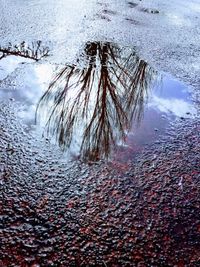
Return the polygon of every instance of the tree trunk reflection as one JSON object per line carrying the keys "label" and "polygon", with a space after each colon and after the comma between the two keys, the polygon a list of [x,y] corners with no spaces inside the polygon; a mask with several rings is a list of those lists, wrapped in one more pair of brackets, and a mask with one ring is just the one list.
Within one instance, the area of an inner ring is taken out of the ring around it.
{"label": "tree trunk reflection", "polygon": [[40,100],[37,110],[37,118],[39,118],[45,110],[48,114],[46,125],[46,130],[48,134],[55,135],[59,143],[60,147],[64,150],[77,142],[79,142],[80,154],[83,158],[88,159],[97,160],[101,158],[107,158],[115,145],[120,141],[124,140],[133,120],[139,122],[142,116],[143,112],[144,103],[147,98],[148,92],[157,75],[155,71],[144,61],[137,56],[134,49],[121,48],[108,42],[90,42],[85,45],[84,54],[84,58],[86,62],[85,67],[82,69],[74,65],[70,66],[66,66],[59,71]]}

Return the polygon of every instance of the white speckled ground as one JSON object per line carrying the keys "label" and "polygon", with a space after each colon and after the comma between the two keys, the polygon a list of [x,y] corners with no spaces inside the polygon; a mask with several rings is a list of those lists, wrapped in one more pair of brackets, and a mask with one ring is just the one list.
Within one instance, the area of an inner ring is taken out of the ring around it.
{"label": "white speckled ground", "polygon": [[[11,100],[0,99],[0,191],[0,248],[0,267],[69,266],[161,266],[165,267],[184,266],[199,266],[199,252],[198,248],[200,224],[199,211],[199,118],[185,120],[181,117],[176,125],[171,127],[165,138],[141,155],[136,164],[105,163],[101,162],[91,165],[78,162],[69,163],[46,141],[41,141],[27,131],[17,115],[18,104]],[[77,54],[87,41],[111,41],[126,46],[135,46],[140,55],[157,70],[166,72],[191,86],[192,95],[198,109],[199,105],[200,75],[200,4],[198,0],[150,0],[135,1],[99,0],[56,0],[0,0],[0,46],[5,46],[10,42],[14,44],[24,41],[28,43],[39,40],[50,45],[51,55],[46,60],[51,63],[64,63],[73,62]],[[12,87],[12,79],[7,84]]]}
{"label": "white speckled ground", "polygon": [[[188,0],[164,1],[154,0],[132,1],[137,4],[134,8],[126,0],[120,1],[113,0],[101,1],[90,0],[81,1],[77,0],[73,1],[67,0],[50,1],[44,0],[39,1],[33,0],[27,2],[24,1],[0,0],[1,9],[0,20],[0,45],[5,44],[10,41],[13,43],[24,41],[41,40],[44,42],[51,42],[54,49],[52,56],[53,61],[64,62],[66,59],[71,60],[77,51],[84,42],[92,39],[99,40],[113,40],[124,45],[137,46],[144,58],[158,69],[169,72],[189,84],[198,87],[199,82],[200,60],[199,46],[200,42],[200,4],[198,0],[186,1]],[[150,10],[159,10],[158,14],[152,14]],[[148,9],[148,12],[143,12],[144,9]]]}

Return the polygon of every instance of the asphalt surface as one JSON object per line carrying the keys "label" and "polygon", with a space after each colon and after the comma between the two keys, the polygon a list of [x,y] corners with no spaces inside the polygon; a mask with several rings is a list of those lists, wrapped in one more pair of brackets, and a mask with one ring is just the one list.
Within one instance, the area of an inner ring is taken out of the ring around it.
{"label": "asphalt surface", "polygon": [[[179,117],[168,128],[166,133],[154,144],[144,150],[136,159],[123,163],[113,160],[109,162],[100,161],[95,163],[90,162],[84,163],[80,161],[69,162],[59,150],[46,141],[39,139],[18,116],[21,106],[12,99],[0,99],[0,184],[1,188],[0,199],[0,266],[33,266],[156,266],[200,266],[199,244],[200,240],[200,170],[199,154],[200,148],[199,113],[200,27],[200,6],[199,1],[145,1],[73,1],[9,1],[0,0],[1,11],[0,18],[0,47],[6,47],[10,41],[14,45],[24,41],[28,43],[39,40],[50,47],[50,56],[43,61],[53,64],[71,64],[76,61],[77,55],[88,41],[111,41],[123,46],[135,46],[139,54],[156,70],[167,72],[188,85],[193,103],[197,112],[194,118]],[[3,87],[16,87],[12,74]]]}

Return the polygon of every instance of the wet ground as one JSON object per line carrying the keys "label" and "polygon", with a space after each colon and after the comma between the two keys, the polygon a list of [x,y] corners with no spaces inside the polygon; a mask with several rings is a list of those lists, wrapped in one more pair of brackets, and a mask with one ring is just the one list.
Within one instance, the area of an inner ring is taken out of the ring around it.
{"label": "wet ground", "polygon": [[[23,133],[20,125],[14,123],[13,127],[18,131],[19,136],[10,136],[8,127],[4,128],[8,122],[7,111],[3,107],[1,110],[6,120],[0,124],[4,132],[4,140],[1,140],[2,161],[1,168],[2,172],[1,179],[2,196],[1,209],[2,242],[1,247],[1,266],[8,266],[199,266],[199,260],[199,161],[199,121],[185,122],[184,126],[188,132],[183,132],[182,123],[177,121],[176,132],[172,128],[163,139],[138,157],[137,161],[121,164],[117,162],[104,163],[100,162],[92,165],[80,163],[67,163],[63,160],[55,159],[54,151],[48,152],[44,147],[45,159],[37,146],[33,148],[30,136]],[[8,139],[10,146],[6,146]]]}
{"label": "wet ground", "polygon": [[74,158],[74,157],[86,160],[113,159],[125,161],[132,159],[142,151],[146,145],[154,142],[165,133],[168,126],[177,118],[194,118],[197,114],[197,110],[191,99],[191,94],[186,86],[167,74],[157,71],[137,55],[137,49],[133,47],[125,47],[109,42],[87,42],[77,58],[75,64],[57,65],[42,61],[50,52],[49,47],[44,47],[40,41],[30,45],[23,43],[18,47],[2,48],[1,71],[1,85],[0,94],[2,99],[13,100],[20,106],[18,116],[23,120],[27,127],[41,138],[47,138],[52,144],[57,144],[64,153],[62,157]]}
{"label": "wet ground", "polygon": [[[198,1],[184,2],[132,1],[117,2],[111,1],[90,1],[90,3],[75,1],[72,6],[69,1],[41,2],[30,1],[26,8],[22,0],[19,8],[19,3],[0,0],[2,11],[0,31],[2,38],[0,42],[0,168],[1,172],[0,177],[0,266],[168,266],[200,266],[200,224],[199,207],[200,203],[199,120],[199,30],[198,26],[200,9]],[[16,24],[13,20],[20,13],[20,17]]]}

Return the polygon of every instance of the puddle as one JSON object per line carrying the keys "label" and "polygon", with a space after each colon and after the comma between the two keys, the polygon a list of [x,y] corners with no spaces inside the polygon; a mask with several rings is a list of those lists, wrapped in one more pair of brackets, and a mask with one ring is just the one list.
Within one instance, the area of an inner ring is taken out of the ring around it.
{"label": "puddle", "polygon": [[58,144],[64,152],[70,154],[74,158],[80,158],[92,160],[97,160],[103,158],[115,158],[122,161],[131,159],[147,145],[158,140],[160,134],[164,134],[170,122],[179,117],[185,118],[193,116],[196,112],[189,98],[189,94],[186,86],[178,81],[167,75],[154,70],[148,63],[138,57],[135,48],[123,47],[107,42],[87,42],[75,65],[56,66],[46,62],[38,61],[28,58],[18,57],[13,54],[8,55],[0,60],[0,99],[13,99],[21,104],[19,115],[31,130],[43,137],[48,138],[54,144]]}

